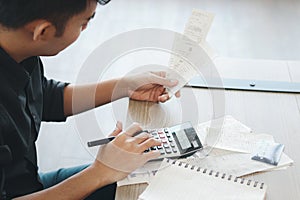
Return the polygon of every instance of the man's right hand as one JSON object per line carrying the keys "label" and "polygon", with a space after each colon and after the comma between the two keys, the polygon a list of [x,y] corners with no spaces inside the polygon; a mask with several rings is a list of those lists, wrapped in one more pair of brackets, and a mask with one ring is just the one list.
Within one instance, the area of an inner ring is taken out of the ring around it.
{"label": "man's right hand", "polygon": [[154,139],[148,132],[143,132],[135,136],[136,132],[140,132],[143,130],[139,124],[133,123],[126,131],[122,131],[122,126],[118,123],[115,130],[110,136],[117,136],[113,141],[105,145],[100,147],[98,152],[97,157],[94,163],[91,167],[100,168],[106,172],[101,175],[106,176],[108,182],[111,183],[121,180],[126,177],[129,173],[142,166],[148,161],[155,158],[159,157],[160,155],[159,151],[152,151],[145,153],[145,150],[153,146],[157,146],[161,144],[161,141]]}

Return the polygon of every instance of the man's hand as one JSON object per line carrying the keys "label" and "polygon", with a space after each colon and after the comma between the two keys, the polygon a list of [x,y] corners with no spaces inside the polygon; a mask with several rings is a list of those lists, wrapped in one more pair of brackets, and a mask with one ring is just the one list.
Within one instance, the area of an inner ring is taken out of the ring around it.
{"label": "man's hand", "polygon": [[[152,151],[145,153],[144,151],[153,146],[161,145],[161,141],[153,138],[150,134],[146,132],[142,132],[142,129],[139,124],[133,123],[126,131],[122,131],[122,126],[118,123],[115,130],[110,136],[117,136],[113,141],[105,145],[100,147],[97,156],[96,160],[93,165],[95,167],[105,171],[106,172],[102,174],[108,179],[108,182],[113,182],[118,181],[126,177],[129,173],[142,166],[148,161],[152,159],[156,158],[160,155],[159,151]],[[141,132],[140,134],[134,135],[138,132]]]}
{"label": "man's hand", "polygon": [[[64,92],[64,108],[65,116],[68,116],[80,113],[125,97],[129,97],[134,100],[156,102],[163,102],[167,101],[170,97],[165,88],[166,87],[170,88],[176,86],[179,82],[175,80],[169,80],[165,78],[166,74],[165,72],[146,72],[144,73],[135,75],[127,76],[121,79],[113,79],[101,82],[101,83],[86,85],[69,85],[65,87]],[[180,92],[178,92],[174,95],[179,98]]]}
{"label": "man's hand", "polygon": [[[178,82],[177,80],[169,80],[165,78],[167,73],[163,72],[146,72],[148,73],[137,74],[139,75],[134,75],[126,77],[121,81],[128,85],[128,95],[131,99],[136,100],[142,101],[159,102],[166,102],[170,97],[170,96],[167,92],[165,87],[169,87],[170,88],[175,86],[179,83]],[[174,96],[179,97],[180,96],[180,92],[177,92]]]}
{"label": "man's hand", "polygon": [[117,123],[116,128],[110,136],[117,136],[113,141],[104,146],[100,147],[97,158],[93,164],[84,170],[76,174],[56,185],[47,189],[41,191],[16,198],[19,200],[36,200],[69,199],[84,199],[94,191],[104,186],[123,179],[132,171],[141,166],[149,160],[160,156],[159,152],[155,151],[144,153],[145,150],[152,146],[161,145],[160,141],[154,139],[147,133],[143,132],[135,136],[135,133],[142,130],[140,126],[136,123],[130,126],[127,130],[123,132],[121,123]]}

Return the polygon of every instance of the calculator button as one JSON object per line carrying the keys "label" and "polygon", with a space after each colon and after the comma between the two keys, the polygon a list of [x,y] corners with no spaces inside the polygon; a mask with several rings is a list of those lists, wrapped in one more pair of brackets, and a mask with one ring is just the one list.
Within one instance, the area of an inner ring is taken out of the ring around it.
{"label": "calculator button", "polygon": [[158,136],[158,134],[159,133],[155,132],[150,133],[155,137],[156,136]]}
{"label": "calculator button", "polygon": [[174,140],[172,138],[168,138],[168,141],[171,142]]}
{"label": "calculator button", "polygon": [[164,131],[166,133],[168,133],[168,129],[165,128]]}
{"label": "calculator button", "polygon": [[157,146],[157,149],[160,149],[158,150],[162,149],[162,146]]}
{"label": "calculator button", "polygon": [[150,149],[146,149],[144,152],[146,153],[150,151]]}
{"label": "calculator button", "polygon": [[166,135],[168,138],[171,137],[170,133],[166,133]]}
{"label": "calculator button", "polygon": [[169,148],[165,148],[165,152],[168,154],[172,153],[172,150]]}
{"label": "calculator button", "polygon": [[176,148],[172,148],[172,151],[175,153],[177,153],[177,149]]}
{"label": "calculator button", "polygon": [[167,143],[167,139],[162,139],[161,142],[163,143]]}
{"label": "calculator button", "polygon": [[163,144],[164,148],[168,148],[170,146],[166,143]]}
{"label": "calculator button", "polygon": [[199,146],[198,144],[197,141],[193,141],[192,144],[194,148],[200,147]]}
{"label": "calculator button", "polygon": [[175,145],[172,141],[170,144],[171,147],[175,147]]}
{"label": "calculator button", "polygon": [[160,151],[161,156],[162,155],[166,154],[165,153],[165,152],[162,148]]}
{"label": "calculator button", "polygon": [[161,134],[159,135],[161,139],[165,138],[165,135],[163,134]]}
{"label": "calculator button", "polygon": [[153,137],[158,140],[161,138],[157,137]]}
{"label": "calculator button", "polygon": [[152,147],[149,149],[153,150],[156,150],[156,147]]}

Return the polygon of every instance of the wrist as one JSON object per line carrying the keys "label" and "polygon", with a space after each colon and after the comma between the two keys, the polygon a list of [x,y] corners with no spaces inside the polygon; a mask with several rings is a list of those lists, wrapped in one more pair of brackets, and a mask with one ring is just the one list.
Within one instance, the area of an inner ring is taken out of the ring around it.
{"label": "wrist", "polygon": [[98,188],[102,187],[106,185],[108,185],[114,182],[111,176],[111,174],[108,170],[107,167],[100,162],[96,160],[89,168],[94,177],[96,177],[98,178],[95,178],[96,184]]}
{"label": "wrist", "polygon": [[120,95],[118,96],[125,97],[129,97],[130,95],[130,81],[125,77],[117,79],[117,83],[116,85],[115,92],[118,92],[116,93]]}
{"label": "wrist", "polygon": [[106,185],[111,184],[120,180],[126,177],[129,174],[119,171],[118,171],[107,166],[101,162],[97,160],[95,160],[93,164],[90,167],[94,176],[95,176],[99,177],[97,183],[98,187],[101,187]]}

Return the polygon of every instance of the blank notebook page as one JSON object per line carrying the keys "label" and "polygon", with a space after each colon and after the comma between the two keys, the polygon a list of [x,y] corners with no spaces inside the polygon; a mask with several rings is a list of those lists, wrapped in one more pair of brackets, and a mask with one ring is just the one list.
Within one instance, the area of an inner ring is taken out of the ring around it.
{"label": "blank notebook page", "polygon": [[200,199],[211,200],[225,199],[232,200],[264,200],[266,193],[266,186],[262,183],[233,177],[230,175],[220,173],[216,173],[206,169],[203,169],[175,161],[165,159],[162,164],[161,168],[144,192],[139,197],[140,200],[156,200],[160,199],[167,200],[185,200],[183,199],[192,200]]}

